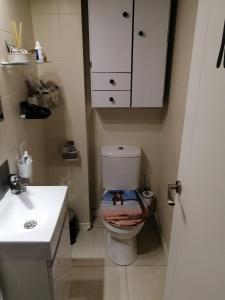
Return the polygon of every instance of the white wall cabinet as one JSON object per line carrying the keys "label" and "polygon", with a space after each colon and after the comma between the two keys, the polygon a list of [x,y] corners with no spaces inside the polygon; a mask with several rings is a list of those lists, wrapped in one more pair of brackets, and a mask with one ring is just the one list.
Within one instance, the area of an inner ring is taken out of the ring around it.
{"label": "white wall cabinet", "polygon": [[89,24],[91,73],[92,103],[92,108],[110,107],[161,107],[163,104],[164,87],[167,51],[167,40],[170,10],[170,0],[89,0]]}

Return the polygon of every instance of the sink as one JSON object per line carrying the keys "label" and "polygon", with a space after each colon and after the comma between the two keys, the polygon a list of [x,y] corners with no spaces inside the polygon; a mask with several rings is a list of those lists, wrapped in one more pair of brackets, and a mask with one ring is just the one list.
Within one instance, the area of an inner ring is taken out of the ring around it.
{"label": "sink", "polygon": [[16,195],[12,194],[9,190],[0,202],[0,259],[29,259],[29,257],[33,259],[41,260],[45,259],[50,260],[53,258],[54,254],[60,234],[61,229],[66,215],[66,200],[67,186],[28,186],[26,192]]}

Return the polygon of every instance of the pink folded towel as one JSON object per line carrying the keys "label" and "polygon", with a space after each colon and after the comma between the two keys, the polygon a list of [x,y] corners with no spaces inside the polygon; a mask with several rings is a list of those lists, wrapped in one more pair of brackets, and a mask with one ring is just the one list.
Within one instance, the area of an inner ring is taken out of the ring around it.
{"label": "pink folded towel", "polygon": [[105,220],[109,222],[108,223],[113,225],[114,226],[121,227],[125,227],[134,226],[139,224],[143,222],[145,220],[143,219],[127,220],[123,220],[115,221],[117,220],[111,221],[113,220],[107,220],[107,219]]}

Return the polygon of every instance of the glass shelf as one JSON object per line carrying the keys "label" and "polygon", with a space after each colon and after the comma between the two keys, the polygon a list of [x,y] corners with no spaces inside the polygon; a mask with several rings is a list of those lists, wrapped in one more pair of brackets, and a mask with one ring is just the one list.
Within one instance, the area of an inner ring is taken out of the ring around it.
{"label": "glass shelf", "polygon": [[44,64],[48,64],[52,62],[17,62],[11,63],[6,61],[2,61],[1,64],[3,66],[12,66],[27,65],[35,65],[33,64],[37,65]]}

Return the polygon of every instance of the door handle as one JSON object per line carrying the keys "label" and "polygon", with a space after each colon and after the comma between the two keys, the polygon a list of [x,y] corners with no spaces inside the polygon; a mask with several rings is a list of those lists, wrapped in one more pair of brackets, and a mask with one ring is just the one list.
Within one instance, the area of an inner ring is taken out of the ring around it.
{"label": "door handle", "polygon": [[182,190],[182,186],[181,181],[177,180],[175,184],[169,184],[168,187],[168,204],[171,206],[175,206],[175,196],[173,192],[174,189],[176,193],[180,195],[181,195]]}

